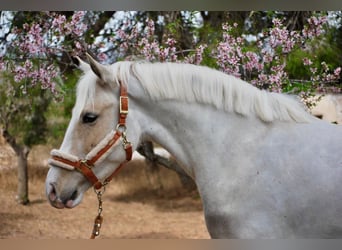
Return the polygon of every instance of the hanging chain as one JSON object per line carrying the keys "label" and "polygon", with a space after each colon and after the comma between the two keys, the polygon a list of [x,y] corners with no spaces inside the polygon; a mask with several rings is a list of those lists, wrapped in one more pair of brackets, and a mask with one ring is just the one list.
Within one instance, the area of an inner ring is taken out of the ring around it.
{"label": "hanging chain", "polygon": [[93,239],[95,239],[95,237],[99,236],[100,232],[101,224],[102,226],[103,219],[102,214],[101,216],[103,210],[102,203],[102,196],[105,191],[105,186],[104,184],[100,190],[98,190],[95,188],[94,187],[94,192],[96,193],[98,201],[98,214],[95,219],[92,233],[90,238]]}
{"label": "hanging chain", "polygon": [[[103,220],[102,213],[103,208],[102,205],[102,195],[104,194],[106,185],[108,184],[111,178],[107,178],[102,184],[102,186],[99,190],[94,187],[94,192],[96,193],[98,201],[98,214],[95,218],[93,229],[90,239],[95,239],[95,237],[99,236],[100,232],[100,229],[102,225]],[[121,134],[122,140],[122,145],[125,150],[129,147],[131,147],[131,142],[127,140],[126,131],[126,126],[124,125],[118,125],[117,128],[118,132],[121,128],[122,130]],[[122,163],[119,167],[120,170],[120,168],[123,164]]]}

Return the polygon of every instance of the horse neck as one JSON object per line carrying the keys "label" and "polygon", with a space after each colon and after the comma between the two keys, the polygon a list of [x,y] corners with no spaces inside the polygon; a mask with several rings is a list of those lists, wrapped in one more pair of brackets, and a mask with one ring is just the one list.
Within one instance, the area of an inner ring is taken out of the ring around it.
{"label": "horse neck", "polygon": [[[228,148],[228,142],[234,145],[236,140],[240,140],[245,136],[252,131],[256,132],[259,123],[260,128],[264,127],[261,122],[253,118],[248,119],[233,113],[228,113],[217,109],[209,105],[194,103],[187,103],[174,100],[150,101],[147,97],[144,101],[139,101],[138,107],[140,116],[140,123],[142,131],[142,140],[152,140],[162,146],[167,150],[184,166],[186,171],[194,177],[195,167],[200,168],[210,164],[210,159],[217,154],[224,154]],[[249,122],[256,120],[252,126]],[[203,166],[199,166],[198,162],[203,163]],[[239,133],[244,133],[241,137]]]}

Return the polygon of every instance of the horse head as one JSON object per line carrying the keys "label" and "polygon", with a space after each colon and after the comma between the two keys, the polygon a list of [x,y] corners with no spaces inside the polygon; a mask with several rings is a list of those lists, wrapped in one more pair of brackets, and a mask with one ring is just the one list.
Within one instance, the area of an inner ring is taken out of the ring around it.
{"label": "horse head", "polygon": [[103,65],[97,62],[88,55],[89,64],[78,58],[80,69],[85,73],[78,83],[76,99],[76,102],[72,112],[72,116],[66,132],[61,146],[59,150],[52,150],[49,162],[50,167],[46,181],[46,193],[51,205],[57,208],[73,208],[81,202],[84,192],[88,189],[93,186],[97,189],[101,188],[109,182],[116,170],[132,157],[132,152],[138,143],[139,134],[137,125],[133,120],[128,117],[128,103],[127,82],[122,82],[114,72],[113,65]]}

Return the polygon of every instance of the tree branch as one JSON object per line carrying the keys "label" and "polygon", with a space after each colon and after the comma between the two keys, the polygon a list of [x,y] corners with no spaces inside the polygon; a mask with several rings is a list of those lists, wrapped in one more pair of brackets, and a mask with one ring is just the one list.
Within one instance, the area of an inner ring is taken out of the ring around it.
{"label": "tree branch", "polygon": [[196,186],[195,182],[193,180],[180,166],[175,160],[169,159],[166,158],[154,153],[153,147],[153,143],[150,141],[146,141],[148,142],[143,142],[137,149],[138,152],[142,155],[148,160],[155,164],[158,164],[163,166],[171,170],[175,171],[178,175],[182,184],[185,188],[189,190],[193,190]]}
{"label": "tree branch", "polygon": [[2,135],[7,143],[8,143],[18,156],[20,154],[21,150],[20,144],[19,146],[17,143],[15,137],[14,137],[9,133],[7,129],[3,129],[2,131]]}

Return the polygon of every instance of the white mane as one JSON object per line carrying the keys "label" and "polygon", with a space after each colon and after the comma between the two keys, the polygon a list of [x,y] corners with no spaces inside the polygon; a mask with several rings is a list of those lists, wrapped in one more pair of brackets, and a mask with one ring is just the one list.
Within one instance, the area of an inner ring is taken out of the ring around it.
{"label": "white mane", "polygon": [[[135,63],[119,62],[116,68],[120,68],[120,72],[133,73],[139,80],[146,91],[153,100],[168,99],[174,99],[189,102],[197,102],[212,105],[219,109],[240,114],[246,116],[255,115],[265,122],[270,122],[276,120],[286,121],[305,122],[312,121],[312,117],[297,100],[288,96],[283,94],[273,93],[258,89],[242,80],[207,67],[188,64],[172,63]],[[123,77],[127,80],[127,76],[118,76],[119,78]]]}
{"label": "white mane", "polygon": [[[249,116],[254,115],[260,118],[262,121],[269,122],[277,120],[283,121],[310,122],[313,118],[298,101],[288,95],[268,92],[257,88],[240,79],[207,67],[188,64],[172,63],[152,63],[130,62],[125,61],[113,64],[112,67],[117,83],[121,80],[126,85],[132,73],[141,83],[148,95],[154,100],[171,99],[185,101],[190,103],[195,102],[212,105],[218,109],[222,109],[229,112],[235,112],[244,116]],[[96,76],[88,72],[83,77],[83,82],[87,82],[88,87],[82,83],[78,88],[75,110],[81,110],[86,101],[92,100],[95,89]]]}

